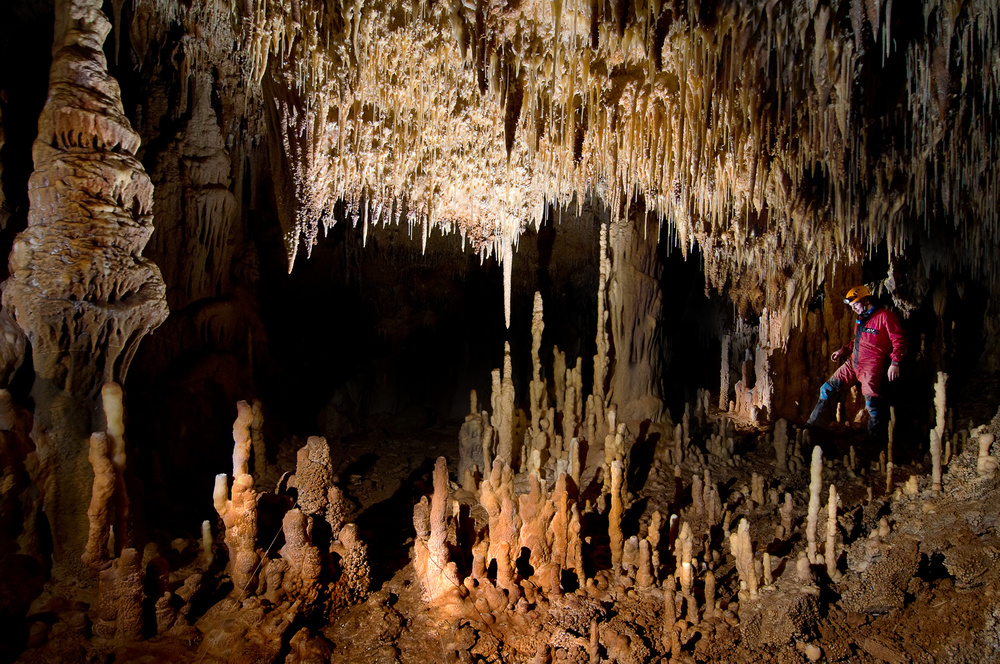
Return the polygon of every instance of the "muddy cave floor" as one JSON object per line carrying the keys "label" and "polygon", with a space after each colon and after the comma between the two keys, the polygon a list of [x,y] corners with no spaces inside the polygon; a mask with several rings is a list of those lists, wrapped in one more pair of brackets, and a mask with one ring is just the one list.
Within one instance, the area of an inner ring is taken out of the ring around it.
{"label": "muddy cave floor", "polygon": [[[936,498],[929,491],[930,463],[925,457],[895,468],[895,485],[901,488],[911,474],[922,479],[918,495],[885,496],[885,479],[876,472],[877,453],[865,450],[866,436],[860,429],[835,425],[813,433],[825,456],[822,520],[826,518],[826,489],[832,481],[840,492],[841,583],[834,583],[818,572],[819,599],[811,616],[791,616],[792,625],[749,632],[735,620],[717,620],[688,625],[682,634],[683,661],[712,662],[965,662],[1000,661],[1000,480],[977,478],[975,452],[955,455],[946,470],[944,493]],[[669,645],[664,646],[662,591],[618,587],[598,573],[603,592],[597,597],[570,592],[527,610],[487,616],[470,607],[463,615],[447,615],[424,604],[410,557],[413,540],[413,505],[432,491],[432,469],[437,456],[446,456],[453,488],[458,457],[458,421],[411,435],[394,435],[381,431],[330,442],[331,456],[340,466],[335,480],[353,505],[353,518],[369,549],[372,581],[369,599],[306,626],[323,643],[312,660],[291,652],[287,641],[297,628],[287,631],[275,661],[356,662],[418,664],[433,662],[670,662]],[[755,551],[768,551],[775,561],[791,556],[775,568],[776,586],[795,577],[795,554],[803,548],[809,479],[808,450],[804,469],[776,478],[773,452],[760,431],[741,431],[734,465],[708,457],[707,464],[724,503],[743,500],[731,523],[744,516],[751,522]],[[680,500],[676,499],[674,469],[653,460],[651,449],[642,472],[630,471],[632,500],[622,521],[625,537],[643,532],[652,512],[690,514],[692,474],[704,472],[704,464],[685,461]],[[201,634],[193,630],[189,639],[167,634],[123,647],[93,637],[82,647],[83,661],[121,662],[160,661],[183,662],[220,661],[216,652],[207,656]],[[762,474],[768,487],[794,494],[795,533],[782,541],[773,536],[778,513],[774,504],[748,508],[742,498],[754,472]],[[739,580],[720,527],[715,526],[711,547],[724,555],[717,568],[719,608],[738,601]],[[890,546],[868,558],[868,574],[850,572],[850,558],[859,558],[882,516],[891,524]],[[305,440],[287,440],[280,446],[276,460],[257,487],[272,492],[283,471],[295,471],[295,453]],[[238,619],[239,606],[229,597],[209,609],[197,624]],[[18,662],[53,661],[53,643],[25,650]],[[599,660],[586,651],[592,619],[601,622]],[[857,472],[850,472],[841,461],[853,444],[857,452]],[[622,648],[608,648],[605,630],[625,637]],[[588,562],[595,572],[609,563],[595,553]],[[663,567],[673,568],[673,557],[661,543]],[[982,422],[1000,434],[1000,415]],[[778,601],[762,620],[787,610]],[[758,601],[765,606],[771,591],[764,588]],[[534,659],[547,645],[549,655]],[[581,535],[589,536],[586,520]]]}

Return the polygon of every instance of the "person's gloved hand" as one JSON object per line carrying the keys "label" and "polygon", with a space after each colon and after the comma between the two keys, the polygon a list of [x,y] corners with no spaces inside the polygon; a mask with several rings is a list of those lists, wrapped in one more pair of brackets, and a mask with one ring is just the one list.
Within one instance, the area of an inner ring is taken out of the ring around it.
{"label": "person's gloved hand", "polygon": [[843,349],[838,349],[831,354],[830,359],[835,363],[840,362],[840,361],[844,354]]}
{"label": "person's gloved hand", "polygon": [[888,369],[887,374],[888,380],[892,381],[896,380],[900,375],[900,371],[898,365],[891,364]]}

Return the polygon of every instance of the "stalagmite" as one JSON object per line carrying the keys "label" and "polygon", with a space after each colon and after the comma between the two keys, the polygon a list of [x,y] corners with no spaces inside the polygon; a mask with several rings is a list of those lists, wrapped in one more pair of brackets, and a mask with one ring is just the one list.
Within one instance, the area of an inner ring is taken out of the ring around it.
{"label": "stalagmite", "polygon": [[791,494],[786,492],[784,495],[784,500],[780,508],[781,528],[781,538],[787,538],[791,535],[792,529],[792,516],[794,507]]}
{"label": "stalagmite", "polygon": [[509,465],[513,465],[514,443],[514,407],[515,397],[512,379],[512,369],[509,342],[505,342],[503,371],[501,379],[498,370],[494,370],[494,408],[492,425],[497,435],[497,444],[496,457]]}
{"label": "stalagmite", "polygon": [[829,491],[829,497],[827,505],[828,519],[826,530],[826,542],[824,552],[824,560],[826,567],[828,577],[834,581],[839,581],[841,576],[837,568],[837,544],[838,524],[837,520],[838,498],[836,487],[831,484]]}
{"label": "stalagmite", "polygon": [[693,561],[693,534],[689,524],[684,522],[681,528],[675,547],[675,555],[677,562],[676,569],[682,595],[686,598],[691,596],[694,576]]}
{"label": "stalagmite", "polygon": [[773,445],[775,452],[775,473],[780,475],[788,472],[787,451],[788,453],[788,435],[787,422],[783,419],[779,419],[775,422],[774,429]]}
{"label": "stalagmite", "polygon": [[739,575],[741,588],[746,591],[749,598],[753,599],[757,597],[758,589],[758,580],[755,568],[753,547],[749,532],[749,525],[745,518],[741,520],[736,533],[730,534],[730,546]]}
{"label": "stalagmite", "polygon": [[253,453],[254,467],[255,474],[258,478],[266,472],[268,465],[266,454],[266,448],[263,433],[264,420],[262,403],[258,400],[254,399],[251,405],[252,417],[250,429],[251,445]]}
{"label": "stalagmite", "polygon": [[811,565],[806,552],[801,552],[796,561],[796,571],[797,579],[802,586],[811,587],[814,582],[814,577],[812,572]]}
{"label": "stalagmite", "polygon": [[529,386],[530,398],[531,430],[540,431],[540,421],[546,408],[546,384],[543,379],[541,361],[539,357],[542,334],[544,329],[543,310],[543,301],[540,293],[536,291],[534,297],[533,313],[531,330],[532,340],[531,350],[532,368],[532,378]]}
{"label": "stalagmite", "polygon": [[252,448],[251,427],[253,420],[253,412],[250,404],[245,401],[238,401],[237,406],[237,417],[233,425],[233,438],[234,442],[233,455],[233,478],[250,473],[249,464]]}
{"label": "stalagmite", "polygon": [[692,498],[692,506],[695,514],[702,517],[705,513],[704,492],[704,484],[700,475],[696,474],[692,478],[691,492]]}
{"label": "stalagmite", "polygon": [[[532,472],[528,476],[529,491],[525,494],[521,494],[518,498],[519,513],[522,524],[519,534],[519,550],[527,549],[530,553],[529,564],[537,570],[545,563],[549,562],[551,553],[547,532],[557,507],[548,499],[544,485],[539,479],[537,474]],[[564,514],[561,526],[564,548],[568,523],[568,514]],[[565,554],[562,560],[554,560],[561,566],[565,565]]]}
{"label": "stalagmite", "polygon": [[675,629],[677,621],[676,606],[676,584],[674,576],[669,576],[664,583],[664,590],[663,594],[664,600],[664,609],[663,613],[665,644],[665,648],[669,648],[669,636]]}
{"label": "stalagmite", "polygon": [[489,414],[484,410],[482,414],[482,430],[483,428],[482,440],[483,474],[485,475],[489,469],[493,467],[494,459],[494,448],[493,444],[495,431],[489,423]]}
{"label": "stalagmite", "polygon": [[235,585],[243,592],[253,591],[254,575],[258,560],[256,547],[257,527],[257,495],[253,487],[253,479],[249,474],[243,474],[234,479],[231,498],[226,500],[225,474],[217,476],[215,492],[215,507],[225,526],[224,540],[229,552],[229,571]]}
{"label": "stalagmite", "polygon": [[764,487],[765,485],[763,476],[762,476],[757,473],[752,473],[751,480],[751,490],[750,499],[755,505],[760,506],[764,504]]}
{"label": "stalagmite", "polygon": [[[126,546],[129,534],[128,501],[125,480],[126,456],[126,443],[124,433],[124,410],[122,390],[118,384],[110,382],[103,385],[101,391],[103,412],[105,416],[110,458],[115,472],[114,495],[114,508],[115,556],[120,555],[122,549]],[[93,452],[93,438],[91,438],[91,447]]]}
{"label": "stalagmite", "polygon": [[893,454],[893,449],[896,421],[895,409],[894,406],[890,408],[890,419],[888,429],[888,443],[886,455],[886,465],[885,469],[886,477],[886,493],[891,494],[894,488],[893,471],[894,471]]}
{"label": "stalagmite", "polygon": [[578,587],[585,588],[587,580],[583,552],[583,542],[581,538],[581,529],[580,512],[577,504],[572,504],[570,511],[570,521],[568,529],[568,542],[566,564],[566,568],[571,570],[576,574]]}
{"label": "stalagmite", "polygon": [[720,383],[719,404],[719,411],[728,411],[729,401],[728,395],[729,391],[729,357],[730,335],[726,334],[722,336],[721,349]]}
{"label": "stalagmite", "polygon": [[285,541],[279,552],[282,560],[286,562],[288,571],[282,581],[282,586],[286,592],[309,596],[319,579],[323,567],[320,552],[311,540],[312,527],[310,521],[310,517],[297,508],[293,508],[285,513],[282,520],[282,533]]}
{"label": "stalagmite", "polygon": [[981,477],[992,478],[995,474],[998,467],[998,460],[996,456],[990,455],[991,448],[995,439],[994,433],[980,433],[978,437],[979,449],[977,461],[977,472]]}
{"label": "stalagmite", "polygon": [[123,550],[121,556],[112,561],[111,565],[100,573],[97,608],[93,627],[95,635],[125,643],[141,640],[144,622],[142,605],[143,587],[142,558],[135,549],[128,548]]}
{"label": "stalagmite", "polygon": [[551,544],[551,561],[563,567],[567,567],[567,560],[570,556],[569,530],[568,526],[569,514],[569,500],[567,487],[566,476],[562,474],[557,481],[551,497],[551,502],[554,507],[550,525],[548,523],[548,533]]}
{"label": "stalagmite", "polygon": [[424,601],[434,604],[438,603],[445,595],[458,587],[458,578],[456,564],[450,561],[446,539],[448,527],[446,510],[449,492],[446,460],[440,456],[435,463],[434,476],[434,489],[428,510],[426,498],[415,508],[414,523],[417,529],[417,537],[414,541],[414,564],[421,587]]}
{"label": "stalagmite", "polygon": [[945,387],[948,377],[946,373],[938,372],[936,381],[934,402],[936,410],[936,426],[931,432],[930,447],[932,463],[932,490],[936,493],[941,492],[942,441],[945,435],[946,395]]}
{"label": "stalagmite", "polygon": [[646,538],[649,542],[652,556],[651,561],[655,577],[656,571],[660,568],[659,548],[661,535],[662,519],[661,513],[657,510],[652,514]]}
{"label": "stalagmite", "polygon": [[484,429],[483,418],[479,410],[478,398],[476,390],[470,390],[470,409],[467,415],[459,433],[459,458],[457,470],[459,477],[464,481],[467,474],[471,474],[474,469],[478,468],[481,473],[489,468],[484,462]]}
{"label": "stalagmite", "polygon": [[621,520],[624,508],[623,501],[623,470],[620,462],[616,460],[611,463],[611,487],[610,496],[611,504],[608,519],[612,564],[612,568],[616,573],[620,573],[624,543]]}
{"label": "stalagmite", "polygon": [[[488,552],[486,557],[487,563],[496,559],[498,566],[512,567],[520,551],[513,550],[513,544],[517,542],[520,523],[516,508],[513,484],[514,480],[512,470],[498,458],[494,463],[490,476],[482,481],[480,502],[487,512],[489,520],[489,531],[490,535]],[[510,559],[513,554],[515,559]]]}
{"label": "stalagmite", "polygon": [[579,487],[581,482],[581,472],[582,474],[581,462],[580,445],[579,438],[573,437],[570,442],[569,466],[571,477],[575,486]]}
{"label": "stalagmite", "polygon": [[200,551],[199,564],[204,569],[210,567],[214,560],[213,543],[213,539],[211,525],[210,521],[206,520],[202,522],[200,544]]}
{"label": "stalagmite", "polygon": [[[322,515],[326,513],[330,496],[330,489],[333,483],[333,462],[331,458],[329,445],[325,438],[317,436],[310,436],[305,445],[296,452],[295,484],[297,491],[297,504],[305,515]],[[237,446],[243,446],[249,453],[249,438],[248,429],[241,428],[239,432],[247,434],[247,439],[237,442]],[[249,415],[249,406],[245,411],[241,411],[241,415]],[[238,417],[237,424],[242,420]],[[234,437],[236,428],[234,424]]]}
{"label": "stalagmite", "polygon": [[594,359],[594,394],[600,408],[604,407],[605,385],[607,380],[609,343],[607,329],[607,283],[610,276],[611,267],[607,249],[608,239],[608,227],[605,223],[600,229],[599,246],[599,275],[597,299],[597,354]]}
{"label": "stalagmite", "polygon": [[705,572],[704,583],[705,610],[704,614],[706,619],[715,619],[718,611],[716,603],[716,577],[712,569]]}
{"label": "stalagmite", "polygon": [[678,423],[676,426],[674,431],[672,456],[671,460],[674,465],[680,465],[684,460],[684,447],[682,431],[682,425]]}
{"label": "stalagmite", "polygon": [[821,562],[818,556],[817,541],[817,531],[818,519],[821,501],[823,458],[821,449],[818,445],[813,448],[810,474],[809,497],[806,532],[807,546],[807,556],[810,564],[817,564]]}
{"label": "stalagmite", "polygon": [[96,571],[100,570],[109,557],[108,540],[114,520],[114,497],[117,480],[117,474],[111,458],[112,454],[107,434],[103,433],[93,433],[90,439],[89,459],[94,473],[92,495],[87,513],[89,524],[89,533],[82,559],[87,566]]}
{"label": "stalagmite", "polygon": [[644,539],[638,542],[639,548],[639,554],[638,569],[636,575],[636,585],[640,588],[648,588],[652,586],[655,581],[652,564],[652,556],[650,544],[648,540]]}

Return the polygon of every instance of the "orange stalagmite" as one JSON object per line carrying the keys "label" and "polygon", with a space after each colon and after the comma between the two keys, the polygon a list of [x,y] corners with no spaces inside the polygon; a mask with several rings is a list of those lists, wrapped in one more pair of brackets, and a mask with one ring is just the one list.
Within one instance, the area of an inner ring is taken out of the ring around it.
{"label": "orange stalagmite", "polygon": [[447,532],[447,512],[449,497],[447,466],[444,457],[439,457],[436,462],[434,472],[434,490],[429,506],[425,498],[414,510],[414,523],[417,528],[417,537],[414,541],[413,562],[422,590],[422,595],[425,601],[434,605],[446,604],[445,595],[457,590],[459,583],[455,563],[449,561],[448,547],[446,542]]}
{"label": "orange stalagmite", "polygon": [[93,433],[90,439],[90,447],[89,458],[94,474],[92,495],[87,514],[89,522],[89,534],[82,560],[87,566],[96,571],[100,570],[109,558],[108,551],[109,537],[113,522],[114,506],[113,499],[116,483],[116,472],[110,457],[110,446],[106,433]]}

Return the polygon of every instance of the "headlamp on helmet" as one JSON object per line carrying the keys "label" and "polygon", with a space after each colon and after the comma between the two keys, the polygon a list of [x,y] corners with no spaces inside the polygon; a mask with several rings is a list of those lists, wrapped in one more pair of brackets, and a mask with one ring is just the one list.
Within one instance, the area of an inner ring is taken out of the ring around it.
{"label": "headlamp on helmet", "polygon": [[871,296],[871,291],[864,285],[860,285],[849,290],[845,296],[844,303],[850,306],[863,299]]}

